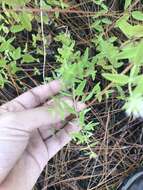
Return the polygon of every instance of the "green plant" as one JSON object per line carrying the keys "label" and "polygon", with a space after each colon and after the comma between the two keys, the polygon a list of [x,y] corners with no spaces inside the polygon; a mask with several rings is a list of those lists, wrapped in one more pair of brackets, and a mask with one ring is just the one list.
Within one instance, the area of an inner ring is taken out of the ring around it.
{"label": "green plant", "polygon": [[[114,19],[110,16],[108,16],[108,7],[103,0],[92,0],[93,4],[99,7],[99,11],[91,17],[90,29],[94,34],[90,40],[91,46],[83,48],[81,52],[77,47],[76,41],[72,36],[69,31],[59,33],[54,39],[59,44],[57,56],[55,55],[57,63],[56,69],[52,70],[54,78],[62,79],[68,88],[68,90],[63,93],[73,98],[74,100],[79,99],[86,103],[88,108],[84,111],[77,115],[83,128],[81,133],[75,134],[74,138],[78,140],[79,143],[87,143],[89,148],[92,143],[92,133],[97,125],[97,123],[91,122],[87,123],[85,118],[90,111],[90,105],[92,105],[92,101],[101,101],[110,97],[112,93],[116,93],[117,97],[125,102],[123,109],[127,110],[128,115],[143,116],[140,106],[142,102],[143,90],[142,84],[143,78],[141,72],[143,62],[142,58],[143,40],[142,42],[143,32],[143,16],[142,12],[138,10],[128,11],[133,3],[131,0],[126,0],[124,4],[125,13],[120,18]],[[47,12],[43,13],[43,9],[51,10],[52,8],[65,9],[69,8],[70,4],[64,1],[50,0],[52,1],[43,0],[39,1],[21,0],[12,0],[14,1],[5,0],[0,2],[4,13],[0,14],[0,18],[2,23],[0,27],[0,86],[3,88],[5,84],[13,82],[7,79],[14,77],[18,81],[22,80],[16,76],[18,72],[22,71],[21,65],[24,64],[40,63],[39,57],[44,57],[43,70],[42,74],[37,67],[34,67],[33,74],[38,75],[43,74],[43,80],[46,81],[46,77],[44,73],[44,67],[46,63],[46,50],[49,46],[44,31],[44,26],[48,25],[50,18]],[[25,32],[32,33],[34,23],[38,25],[37,33],[33,33],[31,39],[23,44],[20,41],[18,46],[17,41],[18,35]],[[123,37],[123,39],[119,38],[111,32],[108,36],[105,31],[109,26],[112,26],[112,30],[119,30]],[[26,11],[26,7],[31,2],[34,8],[39,9],[39,14],[34,14],[30,11]],[[93,89],[87,90],[88,80],[94,81]],[[12,8],[25,8],[24,11],[8,11]],[[51,20],[57,19],[59,15],[59,10],[51,18]],[[96,50],[94,56],[90,56],[91,49],[93,46]],[[103,89],[101,83],[113,83]],[[97,80],[99,68],[100,70],[100,80]],[[127,67],[131,68],[129,72],[126,72]],[[49,81],[52,78],[47,77]],[[42,46],[37,44],[42,43]],[[125,93],[124,88],[127,89]]]}
{"label": "green plant", "polygon": [[[93,98],[101,101],[103,93],[100,86],[100,82],[96,83],[92,91],[85,93],[85,89],[87,82],[87,78],[92,78],[92,80],[96,81],[96,70],[97,66],[101,68],[101,74],[105,80],[112,82],[112,87],[110,84],[110,89],[105,91],[106,97],[110,97],[111,93],[116,92],[119,99],[123,100],[126,103],[123,107],[126,111],[128,115],[132,115],[135,117],[143,117],[142,109],[143,97],[142,83],[143,77],[141,73],[140,73],[143,61],[142,56],[143,42],[141,38],[142,36],[142,29],[143,31],[142,23],[135,24],[129,23],[131,18],[141,22],[142,22],[143,18],[143,14],[139,11],[133,11],[129,13],[126,13],[120,18],[115,22],[114,29],[119,28],[126,38],[123,43],[115,36],[105,37],[104,32],[104,28],[111,23],[110,19],[102,17],[97,17],[93,19],[93,23],[91,27],[101,34],[95,36],[92,40],[93,45],[96,47],[97,51],[96,55],[93,57],[89,57],[89,48],[87,48],[82,53],[75,49],[75,41],[71,37],[69,33],[60,34],[54,39],[57,41],[62,43],[62,47],[58,49],[57,61],[60,63],[59,70],[58,68],[56,72],[59,79],[59,77],[67,84],[71,86],[72,92],[72,97],[79,99],[80,98],[87,103]],[[92,133],[90,133],[93,129],[89,132],[84,122],[85,120],[83,116],[79,115],[79,118],[84,129],[82,134],[78,134],[74,136],[82,143],[89,142],[91,137],[92,137]],[[130,68],[130,72],[127,73],[123,71],[122,73],[118,70],[127,69],[128,66]],[[125,1],[125,10],[131,3],[131,1]],[[124,93],[124,88],[129,89]]]}
{"label": "green plant", "polygon": [[[61,43],[62,44],[61,48],[58,48],[58,55],[56,55],[57,60],[60,65],[60,67],[56,70],[56,74],[55,75],[59,78],[57,79],[61,78],[62,80],[69,89],[72,89],[72,93],[71,91],[66,92],[66,94],[70,95],[75,100],[81,98],[83,102],[89,100],[93,97],[91,96],[98,94],[100,91],[100,86],[98,82],[90,93],[89,91],[88,97],[86,94],[85,96],[84,90],[86,86],[87,81],[87,77],[91,77],[94,81],[96,74],[96,72],[94,68],[95,64],[91,59],[89,62],[89,49],[87,48],[82,55],[79,51],[75,50],[75,42],[71,37],[69,33],[61,33],[54,39],[57,41]],[[74,134],[74,139],[75,139],[80,143],[86,143],[88,144],[88,148],[91,149],[90,144],[92,141],[89,139],[92,138],[92,133],[97,125],[97,123],[90,122],[89,124],[85,123],[85,117],[86,113],[90,111],[90,109],[87,109],[77,114],[77,118],[78,117],[80,122],[80,126],[82,126],[82,131],[83,132]],[[95,155],[91,150],[91,152],[91,156]]]}

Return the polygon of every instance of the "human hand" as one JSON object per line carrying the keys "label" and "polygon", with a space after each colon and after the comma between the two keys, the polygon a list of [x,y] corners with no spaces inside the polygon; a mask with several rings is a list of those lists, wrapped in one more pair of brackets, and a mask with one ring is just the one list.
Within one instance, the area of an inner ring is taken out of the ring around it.
{"label": "human hand", "polygon": [[[64,110],[64,118],[58,111],[58,106],[54,102],[50,100],[45,104],[46,100],[51,97],[57,94],[61,90],[62,86],[60,81],[53,81],[46,85],[42,85],[31,90],[23,94],[11,101],[5,104],[0,107],[0,190],[31,190],[49,159],[51,159],[62,147],[68,143],[71,139],[70,133],[74,132],[79,131],[78,121],[70,121],[63,129],[63,121],[70,113],[66,110]],[[79,102],[75,104],[72,100],[65,98],[64,100],[69,106],[76,107],[77,112],[84,109],[85,105]],[[52,129],[61,129],[55,134],[57,135],[52,135]]]}

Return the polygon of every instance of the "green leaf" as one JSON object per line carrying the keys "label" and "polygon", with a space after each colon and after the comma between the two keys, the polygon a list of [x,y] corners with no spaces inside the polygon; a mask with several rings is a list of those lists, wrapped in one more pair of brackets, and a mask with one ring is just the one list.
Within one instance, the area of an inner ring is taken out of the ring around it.
{"label": "green leaf", "polygon": [[7,61],[3,59],[0,59],[0,68],[5,68]]}
{"label": "green leaf", "polygon": [[117,74],[103,73],[102,76],[106,79],[113,82],[114,83],[121,84],[119,85],[124,85],[128,83],[129,81],[129,77],[123,74]]}
{"label": "green leaf", "polygon": [[132,13],[132,17],[137,20],[142,21],[143,21],[143,13],[140,11],[133,11]]}
{"label": "green leaf", "polygon": [[72,134],[73,140],[78,141],[79,144],[82,144],[86,142],[87,140],[88,139],[84,137],[86,136],[83,136],[80,132],[76,132]]}
{"label": "green leaf", "polygon": [[116,26],[119,27],[122,32],[129,38],[132,36],[131,33],[132,29],[132,25],[130,25],[127,21],[129,17],[130,16],[125,15],[119,19],[116,23]]}
{"label": "green leaf", "polygon": [[97,154],[94,152],[92,152],[89,154],[90,158],[90,159],[94,159],[97,158]]}
{"label": "green leaf", "polygon": [[5,83],[8,81],[2,76],[4,75],[0,74],[0,87],[3,88]]}
{"label": "green leaf", "polygon": [[125,46],[124,46],[122,50],[117,56],[118,59],[128,59],[128,60],[136,65],[141,65],[143,62],[142,56],[143,48],[143,41],[139,41],[139,42],[135,44],[136,43],[132,43],[132,42]]}
{"label": "green leaf", "polygon": [[126,9],[131,5],[132,1],[133,0],[125,0],[124,10],[125,9]]}
{"label": "green leaf", "polygon": [[21,25],[15,25],[11,27],[10,30],[12,33],[22,32],[21,31],[25,28]]}
{"label": "green leaf", "polygon": [[41,74],[38,68],[34,67],[34,75],[40,75]]}
{"label": "green leaf", "polygon": [[99,20],[95,20],[91,25],[91,29],[92,28],[100,32],[104,31],[103,30],[103,28],[101,24],[101,20],[97,19]]}
{"label": "green leaf", "polygon": [[17,66],[15,61],[14,61],[9,64],[10,70],[10,72],[13,74],[17,74],[15,73],[21,70],[18,66],[17,68]]}
{"label": "green leaf", "polygon": [[14,7],[15,6],[23,6],[31,0],[0,0],[0,3],[2,3],[2,2]]}
{"label": "green leaf", "polygon": [[102,21],[102,23],[107,24],[112,24],[112,21],[108,18],[103,18]]}
{"label": "green leaf", "polygon": [[25,12],[21,12],[23,13],[19,13],[21,14],[19,15],[22,26],[27,30],[30,31],[32,30],[32,23],[31,25],[32,15],[30,14]]}
{"label": "green leaf", "polygon": [[10,44],[6,41],[4,42],[0,45],[0,52],[3,52],[8,49],[8,48]]}
{"label": "green leaf", "polygon": [[17,60],[21,58],[21,48],[20,47],[16,49],[15,49],[12,54],[12,56],[13,60]]}
{"label": "green leaf", "polygon": [[135,56],[133,60],[133,62],[137,65],[139,65],[143,63],[142,54],[143,56],[143,40],[141,41],[140,41],[135,50]]}
{"label": "green leaf", "polygon": [[132,26],[131,37],[139,37],[137,38],[143,37],[143,25],[134,25],[136,26]]}
{"label": "green leaf", "polygon": [[[113,66],[116,61],[116,58],[118,54],[118,49],[117,47],[113,45],[114,44],[107,41],[102,38],[99,38],[99,46],[98,48],[101,53],[101,55],[102,53],[104,57],[108,58],[108,59]],[[101,59],[100,57],[99,59]]]}
{"label": "green leaf", "polygon": [[143,76],[139,76],[139,82],[138,80],[137,85],[133,92],[135,93],[133,94],[143,94],[143,84],[142,86],[143,82]]}
{"label": "green leaf", "polygon": [[28,54],[24,54],[26,55],[23,55],[23,62],[28,63],[36,61],[35,60],[35,59],[32,55]]}
{"label": "green leaf", "polygon": [[14,38],[12,38],[8,39],[8,40],[3,42],[0,46],[0,52],[3,52],[7,50],[10,50],[12,46],[11,45],[12,41],[13,43]]}
{"label": "green leaf", "polygon": [[[61,7],[62,9],[67,8],[69,7],[68,3],[65,3],[64,0],[46,0],[46,3],[51,6]],[[44,3],[42,4],[44,5]],[[44,8],[45,8],[46,7],[44,7]]]}
{"label": "green leaf", "polygon": [[140,66],[136,64],[135,63],[131,69],[130,74],[130,78],[134,78],[133,79],[137,77],[140,71]]}
{"label": "green leaf", "polygon": [[76,89],[75,92],[76,95],[79,96],[83,95],[83,91],[85,87],[86,83],[86,80],[85,80],[81,82]]}
{"label": "green leaf", "polygon": [[84,129],[87,131],[94,131],[97,126],[99,123],[93,123],[92,121],[90,122],[84,126]]}
{"label": "green leaf", "polygon": [[80,61],[81,63],[79,64],[85,67],[88,66],[89,62],[88,63],[89,55],[89,49],[87,47],[83,55],[81,56]]}
{"label": "green leaf", "polygon": [[12,49],[14,47],[10,44],[14,41],[15,37],[12,38],[8,39],[8,40],[1,43],[0,48],[0,52],[3,52],[7,50],[7,51]]}
{"label": "green leaf", "polygon": [[143,37],[143,26],[139,24],[137,25],[132,25],[127,22],[127,21],[129,17],[128,15],[125,15],[119,19],[116,23],[116,26],[120,28],[120,29],[128,38],[139,37]]}
{"label": "green leaf", "polygon": [[117,56],[118,59],[129,59],[130,60],[134,58],[136,51],[135,52],[135,47],[129,46],[125,47]]}

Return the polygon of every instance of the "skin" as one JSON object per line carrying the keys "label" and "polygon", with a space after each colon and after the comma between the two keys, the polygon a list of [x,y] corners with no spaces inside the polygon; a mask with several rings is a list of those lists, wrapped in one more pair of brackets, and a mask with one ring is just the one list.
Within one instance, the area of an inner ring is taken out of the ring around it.
{"label": "skin", "polygon": [[[61,149],[71,140],[71,133],[79,131],[80,128],[77,120],[73,120],[69,122],[63,127],[63,122],[65,118],[69,116],[70,113],[64,108],[64,117],[59,112],[59,106],[54,101],[48,100],[59,92],[62,88],[61,81],[53,81],[48,84],[39,86],[23,94],[11,101],[5,104],[0,107],[0,190],[31,190],[36,182],[43,169],[49,160]],[[58,101],[63,101],[70,106],[75,108],[77,112],[85,108],[84,104],[80,102],[73,103],[72,99],[67,98],[63,98]],[[58,128],[59,130],[56,135],[52,135],[54,130]]]}

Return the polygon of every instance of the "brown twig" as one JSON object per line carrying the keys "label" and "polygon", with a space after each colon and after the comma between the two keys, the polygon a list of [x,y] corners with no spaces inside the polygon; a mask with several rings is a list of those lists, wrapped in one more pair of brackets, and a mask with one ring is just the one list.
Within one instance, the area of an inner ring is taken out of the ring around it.
{"label": "brown twig", "polygon": [[[40,8],[13,8],[11,9],[2,9],[1,8],[0,13],[7,12],[25,12],[36,13],[40,13],[42,10],[42,12],[53,13],[57,13],[55,12],[62,13],[74,13],[79,14],[90,15],[94,16],[92,15],[96,16],[95,15],[100,12],[86,11],[75,9],[67,9],[53,8],[54,9],[50,8],[52,9]],[[117,14],[117,12],[112,12],[112,14],[109,14],[112,16],[114,13]],[[108,13],[104,13],[101,15],[109,15]]]}

